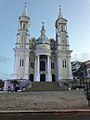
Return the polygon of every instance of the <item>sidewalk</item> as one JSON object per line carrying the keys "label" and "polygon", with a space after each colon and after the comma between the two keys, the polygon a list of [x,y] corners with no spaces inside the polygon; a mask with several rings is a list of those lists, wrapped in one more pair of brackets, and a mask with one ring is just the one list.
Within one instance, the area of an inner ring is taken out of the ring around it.
{"label": "sidewalk", "polygon": [[7,113],[5,114],[10,113],[39,113],[37,114],[42,113],[90,113],[90,109],[67,109],[63,110],[37,110],[39,111],[35,110],[6,110],[0,111],[0,115],[2,113]]}

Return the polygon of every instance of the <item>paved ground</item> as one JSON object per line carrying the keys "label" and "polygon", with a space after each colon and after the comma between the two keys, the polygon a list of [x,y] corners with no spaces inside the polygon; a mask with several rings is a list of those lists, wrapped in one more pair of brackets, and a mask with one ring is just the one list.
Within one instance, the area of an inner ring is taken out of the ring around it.
{"label": "paved ground", "polygon": [[6,93],[0,93],[0,111],[5,110],[23,110],[38,111],[43,110],[41,111],[46,111],[50,110],[55,111],[55,110],[72,109],[88,109],[88,106],[86,98],[83,90],[73,90],[71,91],[55,91],[39,92],[20,92],[16,93],[14,92],[10,93],[12,92]]}

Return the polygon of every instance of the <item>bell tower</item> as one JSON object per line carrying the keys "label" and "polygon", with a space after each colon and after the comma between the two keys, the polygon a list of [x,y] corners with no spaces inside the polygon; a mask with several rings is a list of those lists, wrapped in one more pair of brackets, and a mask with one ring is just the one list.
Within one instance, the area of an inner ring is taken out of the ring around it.
{"label": "bell tower", "polygon": [[60,5],[59,12],[58,19],[57,19],[55,24],[56,30],[56,37],[57,49],[57,53],[56,51],[57,55],[57,69],[58,67],[57,72],[57,77],[58,81],[63,80],[68,80],[66,79],[70,80],[73,79],[71,67],[71,54],[72,50],[70,50],[69,39],[68,33],[67,30],[67,21],[63,16],[61,11],[61,7]]}
{"label": "bell tower", "polygon": [[26,2],[25,4],[24,11],[23,10],[22,16],[19,17],[19,27],[17,35],[16,47],[14,48],[15,56],[14,71],[14,73],[13,78],[16,79],[28,79],[28,74],[29,70],[28,66],[29,68],[29,50],[30,52],[29,47],[29,43],[30,37],[29,33],[30,21],[30,17],[29,19],[26,6]]}

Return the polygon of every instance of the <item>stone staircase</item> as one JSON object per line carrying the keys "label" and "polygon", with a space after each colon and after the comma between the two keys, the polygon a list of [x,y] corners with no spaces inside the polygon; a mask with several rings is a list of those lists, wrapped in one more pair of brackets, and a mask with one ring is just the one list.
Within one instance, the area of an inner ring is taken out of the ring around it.
{"label": "stone staircase", "polygon": [[59,85],[59,83],[57,82],[32,82],[32,87],[28,87],[27,91],[26,89],[27,92],[36,91],[59,91],[63,90]]}

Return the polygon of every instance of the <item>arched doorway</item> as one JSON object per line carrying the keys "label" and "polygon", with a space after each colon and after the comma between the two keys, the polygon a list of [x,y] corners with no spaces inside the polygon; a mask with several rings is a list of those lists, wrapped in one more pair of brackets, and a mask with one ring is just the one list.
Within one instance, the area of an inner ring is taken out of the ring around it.
{"label": "arched doorway", "polygon": [[40,77],[40,82],[45,82],[45,74],[41,74]]}
{"label": "arched doorway", "polygon": [[34,75],[32,74],[30,74],[29,79],[32,83],[34,80]]}
{"label": "arched doorway", "polygon": [[52,74],[52,82],[55,82],[55,74]]}
{"label": "arched doorway", "polygon": [[45,71],[45,63],[46,62],[42,61],[40,63],[40,71]]}

